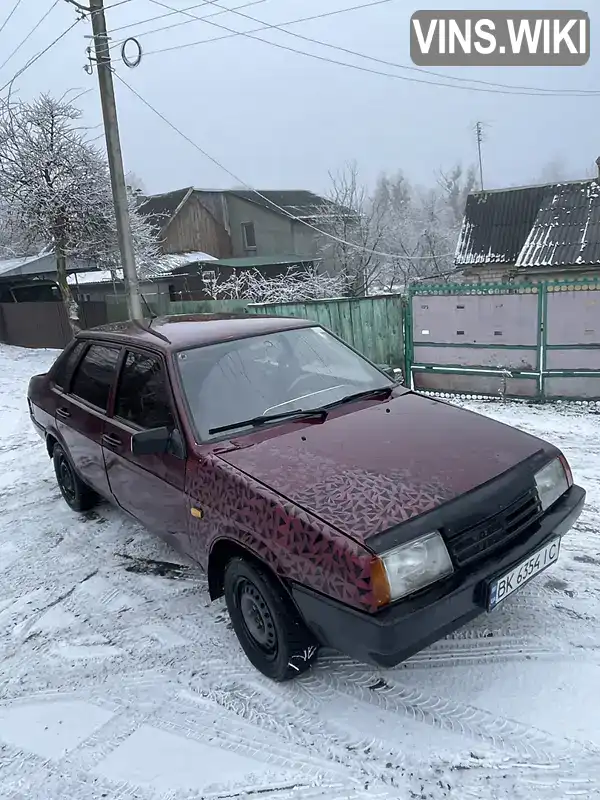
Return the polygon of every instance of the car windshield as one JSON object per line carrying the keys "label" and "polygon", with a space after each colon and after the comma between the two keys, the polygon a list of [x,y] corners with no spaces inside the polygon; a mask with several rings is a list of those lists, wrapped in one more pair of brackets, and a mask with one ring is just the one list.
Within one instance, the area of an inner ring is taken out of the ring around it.
{"label": "car windshield", "polygon": [[317,326],[289,330],[190,349],[177,353],[176,359],[184,392],[198,436],[203,441],[224,435],[219,429],[234,428],[240,422],[240,431],[254,427],[253,418],[303,410],[308,411],[337,403],[352,395],[393,386],[393,382],[359,355],[323,329]]}

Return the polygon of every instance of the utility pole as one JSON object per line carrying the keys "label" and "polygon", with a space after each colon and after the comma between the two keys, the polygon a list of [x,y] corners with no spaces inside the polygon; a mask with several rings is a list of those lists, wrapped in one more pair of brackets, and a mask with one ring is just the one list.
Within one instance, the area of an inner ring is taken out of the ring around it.
{"label": "utility pole", "polygon": [[127,194],[119,132],[108,38],[103,0],[89,0],[97,69],[112,190],[116,219],[117,232],[130,318],[139,321],[143,320],[143,311],[136,268],[129,214]]}
{"label": "utility pole", "polygon": [[475,130],[478,150],[479,165],[480,177],[480,187],[483,192],[484,187],[483,182],[483,169],[482,154],[483,130],[483,126],[482,122],[478,121],[475,126]]}

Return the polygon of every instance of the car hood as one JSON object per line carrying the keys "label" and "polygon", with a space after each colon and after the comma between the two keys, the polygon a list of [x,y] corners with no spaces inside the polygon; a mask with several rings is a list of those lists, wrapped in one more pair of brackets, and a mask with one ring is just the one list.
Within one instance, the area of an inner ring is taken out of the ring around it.
{"label": "car hood", "polygon": [[329,418],[324,423],[303,425],[296,423],[299,429],[280,433],[280,429],[272,429],[267,437],[239,449],[220,453],[220,457],[298,505],[360,541],[435,508],[489,481],[549,445],[533,436],[480,415],[412,393],[408,393],[384,403],[380,402]]}

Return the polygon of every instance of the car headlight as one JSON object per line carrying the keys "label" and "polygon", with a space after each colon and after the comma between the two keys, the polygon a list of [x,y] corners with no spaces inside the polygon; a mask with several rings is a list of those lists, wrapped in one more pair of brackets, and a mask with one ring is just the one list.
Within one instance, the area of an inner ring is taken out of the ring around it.
{"label": "car headlight", "polygon": [[426,587],[451,574],[454,570],[447,548],[439,532],[433,532],[379,555],[373,565],[373,582],[378,605],[382,606],[397,600]]}
{"label": "car headlight", "polygon": [[561,459],[556,457],[535,474],[535,481],[541,505],[543,511],[547,510],[569,489],[570,483]]}

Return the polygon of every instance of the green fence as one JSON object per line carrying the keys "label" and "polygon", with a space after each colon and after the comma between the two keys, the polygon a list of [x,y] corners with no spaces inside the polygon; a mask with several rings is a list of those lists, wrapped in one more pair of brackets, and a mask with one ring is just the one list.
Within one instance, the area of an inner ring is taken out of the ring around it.
{"label": "green fence", "polygon": [[403,298],[398,294],[372,297],[332,299],[290,303],[274,303],[249,305],[247,309],[248,313],[305,318],[325,326],[375,363],[400,368],[403,364]]}
{"label": "green fence", "polygon": [[[244,313],[249,301],[237,299],[225,300],[179,301],[172,301],[167,299],[165,303],[158,303],[153,300],[143,302],[143,309],[149,316],[154,315],[159,316],[166,311],[168,315],[226,313]],[[123,321],[129,319],[128,308],[125,298],[121,297],[115,299],[111,296],[111,300],[106,302],[106,309],[107,321],[110,323]]]}
{"label": "green fence", "polygon": [[600,400],[600,283],[593,281],[546,281],[537,283],[455,284],[420,284],[410,288],[405,318],[406,365],[407,385],[426,392],[523,398],[534,400]]}
{"label": "green fence", "polygon": [[[400,295],[333,299],[286,303],[250,304],[242,300],[196,301],[167,302],[168,314],[230,312],[304,318],[325,326],[375,363],[403,369],[406,385],[419,391],[434,393],[543,400],[600,400],[600,283],[593,281],[547,281],[538,283],[454,284],[415,284],[405,298]],[[127,318],[126,306],[121,303],[106,303],[110,321]]]}

